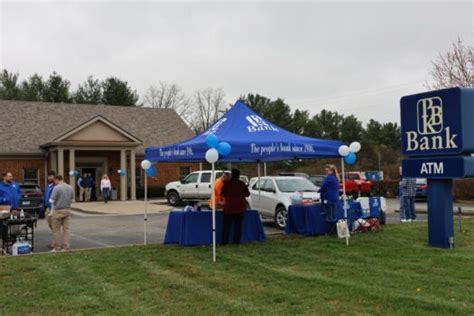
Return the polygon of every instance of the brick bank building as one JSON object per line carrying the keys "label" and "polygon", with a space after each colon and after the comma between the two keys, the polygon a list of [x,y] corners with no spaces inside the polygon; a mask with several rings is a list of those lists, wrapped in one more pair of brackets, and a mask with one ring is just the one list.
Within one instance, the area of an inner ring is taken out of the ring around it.
{"label": "brick bank building", "polygon": [[[69,171],[90,172],[96,179],[96,196],[99,196],[99,185],[102,175],[106,174],[110,177],[113,187],[117,188],[119,200],[136,199],[137,188],[142,186],[145,174],[139,166],[144,157],[144,149],[148,146],[162,146],[182,141],[193,136],[192,131],[172,109],[158,109],[134,107],[33,102],[0,100],[0,109],[2,114],[0,140],[0,172],[11,171],[16,182],[35,182],[41,187],[45,186],[47,172],[51,169],[64,176],[77,192],[76,182],[77,178],[69,175]],[[192,164],[157,164],[158,176],[149,179],[149,186],[162,186],[192,171],[196,166]],[[119,176],[118,169],[126,170],[126,176]]]}

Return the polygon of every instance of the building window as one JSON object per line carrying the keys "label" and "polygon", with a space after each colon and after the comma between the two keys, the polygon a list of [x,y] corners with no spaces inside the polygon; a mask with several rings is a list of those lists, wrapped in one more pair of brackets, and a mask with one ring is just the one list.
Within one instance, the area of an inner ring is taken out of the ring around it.
{"label": "building window", "polygon": [[24,169],[24,174],[23,178],[24,182],[34,183],[38,184],[39,182],[39,176],[38,169]]}
{"label": "building window", "polygon": [[188,167],[180,167],[179,171],[180,179],[184,179],[187,175],[191,173],[191,167],[187,166]]}

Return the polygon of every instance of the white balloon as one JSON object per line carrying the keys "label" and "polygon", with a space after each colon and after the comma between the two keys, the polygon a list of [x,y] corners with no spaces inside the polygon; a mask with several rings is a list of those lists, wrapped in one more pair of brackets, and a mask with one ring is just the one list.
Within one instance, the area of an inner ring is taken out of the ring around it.
{"label": "white balloon", "polygon": [[341,145],[338,150],[338,153],[342,156],[346,156],[350,153],[350,149],[349,147],[345,145]]}
{"label": "white balloon", "polygon": [[351,152],[355,153],[359,152],[361,148],[361,144],[358,142],[354,142],[352,143],[351,143],[349,147]]}
{"label": "white balloon", "polygon": [[70,171],[69,174],[70,176],[74,176],[75,174],[75,172],[74,171]]}
{"label": "white balloon", "polygon": [[142,169],[146,170],[150,168],[151,166],[151,162],[148,160],[143,160],[141,163],[141,165]]}
{"label": "white balloon", "polygon": [[205,158],[208,163],[214,163],[218,160],[219,156],[217,149],[212,148],[206,151]]}
{"label": "white balloon", "polygon": [[119,170],[118,168],[117,173],[120,174],[122,170],[120,168]]}

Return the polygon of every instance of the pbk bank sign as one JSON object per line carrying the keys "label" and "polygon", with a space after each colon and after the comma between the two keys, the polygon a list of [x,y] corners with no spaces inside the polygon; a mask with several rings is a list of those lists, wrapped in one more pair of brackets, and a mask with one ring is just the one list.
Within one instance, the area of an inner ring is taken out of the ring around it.
{"label": "pbk bank sign", "polygon": [[403,161],[403,175],[410,177],[433,178],[458,178],[472,176],[472,158],[469,154],[474,152],[474,89],[460,88],[447,89],[407,96],[401,98],[401,117],[402,151],[409,159]]}

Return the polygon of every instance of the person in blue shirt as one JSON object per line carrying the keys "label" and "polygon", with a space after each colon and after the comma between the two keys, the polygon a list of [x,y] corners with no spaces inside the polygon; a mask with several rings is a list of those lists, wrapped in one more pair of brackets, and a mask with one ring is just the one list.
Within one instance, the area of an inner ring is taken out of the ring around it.
{"label": "person in blue shirt", "polygon": [[321,197],[322,206],[326,213],[327,220],[330,221],[336,220],[335,214],[337,206],[339,199],[339,178],[337,170],[335,165],[326,165],[325,168],[326,177],[324,179],[319,190]]}
{"label": "person in blue shirt", "polygon": [[0,183],[0,204],[5,205],[9,205],[13,209],[19,209],[20,203],[21,194],[19,186],[16,182],[13,181],[13,176],[11,172],[6,172],[2,174],[3,179]]}
{"label": "person in blue shirt", "polygon": [[[53,170],[48,172],[47,180],[47,184],[45,188],[44,193],[43,205],[45,209],[45,217],[49,228],[50,228],[51,232],[53,232],[52,219],[52,206],[50,200],[51,195],[55,185],[54,177],[55,179],[56,174]],[[52,246],[52,240],[49,244],[50,249]]]}

